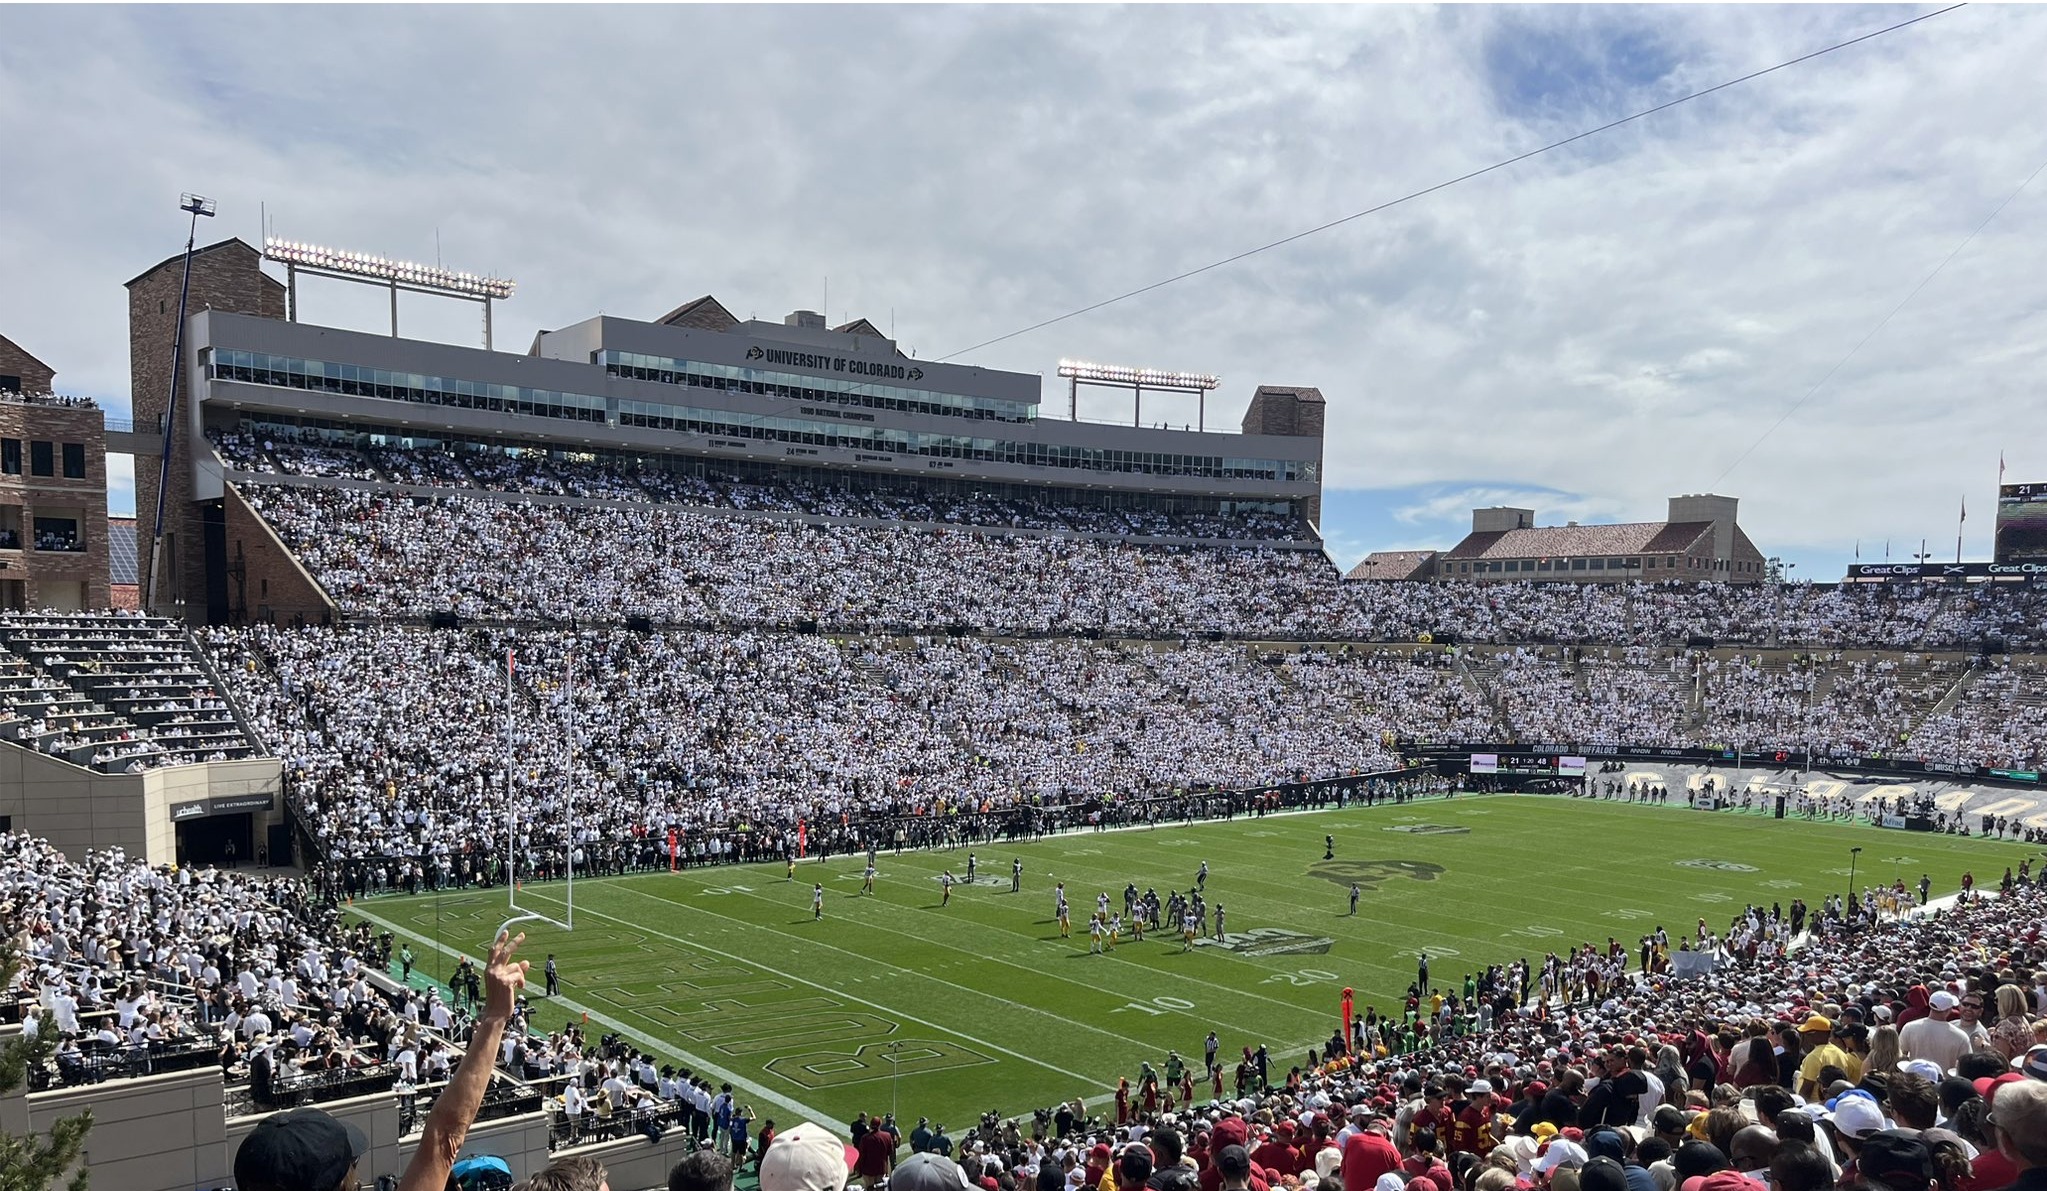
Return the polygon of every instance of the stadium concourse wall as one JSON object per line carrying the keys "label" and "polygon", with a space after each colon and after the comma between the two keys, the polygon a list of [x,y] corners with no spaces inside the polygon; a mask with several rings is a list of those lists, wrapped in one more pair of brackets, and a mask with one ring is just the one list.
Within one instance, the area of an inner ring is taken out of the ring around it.
{"label": "stadium concourse wall", "polygon": [[[54,1122],[89,1109],[95,1118],[82,1155],[94,1191],[187,1191],[231,1185],[234,1152],[267,1113],[236,1114],[218,1063],[194,1069],[0,1097],[0,1131],[18,1135],[44,1134]],[[423,1110],[406,1134],[400,1099],[389,1090],[320,1104],[321,1108],[359,1127],[371,1143],[360,1169],[363,1183],[400,1174],[419,1146]],[[642,1134],[556,1151],[591,1156],[606,1165],[612,1184],[621,1189],[662,1187],[671,1166],[691,1151],[687,1131],[671,1130],[653,1144]],[[476,1121],[469,1131],[459,1157],[496,1156],[506,1160],[516,1180],[538,1172],[550,1162],[548,1115],[536,1110]],[[0,1046],[18,1036],[19,1025],[0,1026]]]}
{"label": "stadium concourse wall", "polygon": [[225,814],[249,814],[255,840],[264,840],[269,826],[284,822],[281,763],[273,758],[207,762],[153,769],[138,774],[98,772],[9,742],[0,742],[0,816],[10,829],[45,838],[74,858],[88,849],[122,848],[130,858],[145,858],[152,866],[178,863],[176,823]]}

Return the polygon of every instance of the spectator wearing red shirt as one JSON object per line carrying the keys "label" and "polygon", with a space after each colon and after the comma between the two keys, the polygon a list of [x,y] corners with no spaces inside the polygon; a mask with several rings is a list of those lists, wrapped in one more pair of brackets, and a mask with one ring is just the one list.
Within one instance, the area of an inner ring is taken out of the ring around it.
{"label": "spectator wearing red shirt", "polygon": [[1344,1191],[1374,1191],[1380,1176],[1401,1169],[1401,1156],[1389,1138],[1381,1131],[1386,1127],[1383,1121],[1375,1119],[1362,1131],[1353,1135],[1344,1145],[1341,1169]]}
{"label": "spectator wearing red shirt", "polygon": [[1282,1120],[1276,1124],[1264,1142],[1249,1154],[1252,1162],[1265,1169],[1278,1171],[1283,1174],[1298,1172],[1300,1154],[1291,1144],[1292,1123]]}
{"label": "spectator wearing red shirt", "polygon": [[[1209,1151],[1212,1156],[1230,1145],[1248,1147],[1249,1127],[1241,1116],[1231,1115],[1217,1122],[1210,1133]],[[1284,1172],[1266,1170],[1253,1161],[1249,1175],[1251,1191],[1271,1191],[1271,1184],[1279,1179]],[[1222,1191],[1222,1177],[1214,1160],[1202,1163],[1198,1178],[1200,1191]]]}
{"label": "spectator wearing red shirt", "polygon": [[1338,1149],[1331,1135],[1329,1121],[1324,1115],[1317,1114],[1312,1123],[1312,1133],[1298,1147],[1300,1158],[1295,1174],[1305,1174],[1315,1170],[1318,1155],[1325,1151],[1333,1151]]}
{"label": "spectator wearing red shirt", "polygon": [[889,1131],[876,1125],[861,1134],[855,1144],[857,1157],[853,1171],[863,1188],[870,1188],[887,1178],[892,1168],[896,1141]]}
{"label": "spectator wearing red shirt", "polygon": [[1473,1082],[1468,1091],[1468,1099],[1457,1112],[1451,1138],[1451,1152],[1472,1152],[1484,1158],[1497,1144],[1496,1132],[1489,1126],[1497,1106],[1491,1083],[1484,1078]]}

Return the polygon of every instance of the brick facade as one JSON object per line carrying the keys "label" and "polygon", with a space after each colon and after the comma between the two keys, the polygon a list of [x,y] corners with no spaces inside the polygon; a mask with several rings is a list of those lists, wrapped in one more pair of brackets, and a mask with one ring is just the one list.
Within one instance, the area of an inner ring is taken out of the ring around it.
{"label": "brick facade", "polygon": [[[0,608],[104,609],[110,606],[106,460],[103,412],[90,405],[55,405],[0,398]],[[63,533],[84,549],[39,546],[37,536],[38,519],[50,532]],[[82,463],[83,476],[66,476],[66,462]],[[39,463],[47,461],[49,475],[35,475]]]}
{"label": "brick facade", "polygon": [[224,495],[229,616],[236,623],[260,622],[289,624],[299,619],[309,623],[329,623],[338,620],[338,610],[233,486]]}
{"label": "brick facade", "polygon": [[[1257,389],[1243,417],[1241,429],[1245,434],[1311,437],[1320,442],[1325,435],[1326,401],[1318,388],[1260,385]],[[1320,476],[1322,453],[1318,448],[1315,464],[1316,495],[1301,502],[1302,513],[1309,522],[1320,527]]]}
{"label": "brick facade", "polygon": [[1243,418],[1242,431],[1246,434],[1323,437],[1326,406],[1324,396],[1314,387],[1261,386],[1255,392]]}
{"label": "brick facade", "polygon": [[[155,560],[152,549],[158,488],[165,487],[164,536],[165,576],[157,595],[159,610],[170,614],[181,603],[189,616],[202,616],[206,605],[203,529],[192,486],[193,441],[189,373],[182,374],[177,402],[180,432],[173,436],[169,483],[162,484],[160,457],[152,453],[135,457],[139,585],[146,597]],[[132,400],[137,430],[158,433],[166,410],[184,256],[180,252],[128,282]],[[187,316],[211,309],[281,319],[285,317],[285,286],[262,272],[260,251],[237,238],[200,248],[193,257]]]}
{"label": "brick facade", "polygon": [[0,336],[0,392],[47,393],[53,391],[54,371],[49,367],[4,336]]}
{"label": "brick facade", "polygon": [[1647,581],[1758,583],[1767,579],[1767,561],[1737,524],[1738,500],[1730,497],[1702,494],[1670,498],[1666,521],[1582,526],[1536,527],[1532,510],[1504,507],[1473,510],[1473,531],[1443,556],[1437,572],[1445,579],[1476,582],[1538,581],[1608,583]]}

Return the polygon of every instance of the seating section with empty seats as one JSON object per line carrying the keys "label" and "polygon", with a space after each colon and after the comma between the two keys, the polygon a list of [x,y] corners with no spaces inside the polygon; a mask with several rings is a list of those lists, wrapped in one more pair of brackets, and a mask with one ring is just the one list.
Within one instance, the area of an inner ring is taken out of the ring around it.
{"label": "seating section with empty seats", "polygon": [[127,772],[201,761],[239,759],[258,755],[183,629],[171,620],[124,614],[15,613],[0,620],[0,737],[65,761],[107,772]]}

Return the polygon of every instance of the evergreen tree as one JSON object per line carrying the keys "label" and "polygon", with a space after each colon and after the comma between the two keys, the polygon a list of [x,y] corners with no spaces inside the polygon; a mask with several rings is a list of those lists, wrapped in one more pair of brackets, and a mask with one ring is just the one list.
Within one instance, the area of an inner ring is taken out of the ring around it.
{"label": "evergreen tree", "polygon": [[[90,1111],[52,1123],[46,1136],[32,1134],[20,1137],[0,1132],[0,1191],[49,1191],[79,1156],[93,1122]],[[47,1020],[41,1036],[32,1039],[22,1035],[0,1047],[0,1097],[11,1095],[26,1084],[29,1070],[46,1061],[56,1044]],[[14,932],[10,923],[0,927],[0,988],[9,987],[21,957],[10,942]],[[67,1191],[85,1191],[88,1173],[82,1166],[65,1185]]]}

